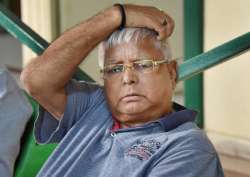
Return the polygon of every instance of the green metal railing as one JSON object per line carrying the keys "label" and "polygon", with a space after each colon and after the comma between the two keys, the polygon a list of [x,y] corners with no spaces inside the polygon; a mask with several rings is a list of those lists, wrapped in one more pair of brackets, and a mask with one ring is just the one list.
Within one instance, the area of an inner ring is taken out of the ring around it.
{"label": "green metal railing", "polygon": [[250,32],[249,32],[245,34],[244,34],[217,47],[204,53],[194,57],[188,60],[179,66],[179,80],[185,80],[194,76],[208,69],[221,63],[229,60],[232,59],[237,56],[250,50]]}
{"label": "green metal railing", "polygon": [[[2,5],[0,3],[0,26],[1,26],[7,31],[21,42],[31,49],[34,52],[39,55],[42,54],[45,49],[49,46],[49,43],[45,40],[38,34],[25,24],[17,17],[15,15]],[[89,77],[85,72],[78,68],[76,72],[73,77],[78,80],[95,81]]]}
{"label": "green metal railing", "polygon": [[[185,80],[194,76],[204,71],[205,70],[235,57],[235,56],[247,51],[250,47],[250,32],[236,38],[213,49],[209,51],[194,57],[186,61],[179,66],[179,80]],[[50,146],[48,145],[37,145],[34,140],[32,133],[33,129],[33,123],[36,116],[37,110],[37,103],[30,98],[31,103],[33,104],[34,112],[31,121],[28,125],[27,129],[24,136],[24,142],[22,145],[22,151],[18,161],[17,160],[16,169],[15,177],[31,177],[35,176],[37,172],[48,156],[54,149],[55,145]],[[49,43],[47,42],[31,29],[17,18],[10,12],[4,7],[0,5],[0,25],[16,38],[24,44],[31,48],[35,53],[40,54],[48,47]],[[84,80],[93,81],[89,76],[79,69],[73,77],[79,80]]]}

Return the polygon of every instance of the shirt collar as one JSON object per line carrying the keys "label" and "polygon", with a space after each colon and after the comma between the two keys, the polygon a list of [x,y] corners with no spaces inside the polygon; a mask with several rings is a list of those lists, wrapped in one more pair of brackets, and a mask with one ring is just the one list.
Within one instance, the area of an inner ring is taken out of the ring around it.
{"label": "shirt collar", "polygon": [[[153,121],[160,123],[160,124],[164,129],[165,131],[169,131],[187,122],[192,122],[194,121],[197,114],[197,111],[185,108],[185,107],[174,102],[173,104],[173,108],[174,110],[172,113],[168,114],[156,121]],[[115,131],[121,128],[121,126],[120,124],[114,116],[112,116],[113,118],[113,124],[111,128],[112,131]],[[145,125],[149,125],[150,124],[154,122],[151,122],[150,123],[146,123]]]}
{"label": "shirt collar", "polygon": [[165,131],[169,131],[173,129],[174,129],[182,124],[186,123],[187,122],[192,122],[194,121],[197,114],[197,111],[185,108],[185,107],[180,105],[176,103],[173,103],[173,106],[174,112],[168,114],[157,121],[155,122],[159,122],[161,124]]}

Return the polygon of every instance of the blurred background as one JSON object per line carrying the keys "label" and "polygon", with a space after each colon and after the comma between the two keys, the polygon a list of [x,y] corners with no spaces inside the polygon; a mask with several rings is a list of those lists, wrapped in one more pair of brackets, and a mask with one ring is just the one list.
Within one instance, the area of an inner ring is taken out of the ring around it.
{"label": "blurred background", "polygon": [[[167,12],[175,21],[175,30],[170,40],[174,57],[178,59],[178,63],[182,63],[185,60],[200,53],[205,52],[225,42],[249,31],[250,27],[250,18],[249,14],[250,0],[240,0],[236,1],[230,0],[160,0],[131,0],[121,1],[105,0],[106,1],[95,0],[0,0],[8,8],[25,22],[29,26],[49,42],[57,38],[59,35],[72,26],[92,16],[107,7],[111,6],[115,3],[131,3],[155,6]],[[214,67],[206,71],[197,78],[191,79],[184,83],[180,82],[177,87],[174,100],[189,107],[199,110],[200,113],[198,125],[204,129],[219,153],[227,177],[250,177],[250,96],[249,92],[250,88],[250,59],[250,53],[248,52],[220,65]],[[19,84],[19,77],[23,67],[29,63],[35,55],[30,49],[24,46],[7,32],[0,28],[0,65],[5,65],[13,75]],[[97,50],[94,50],[80,66],[88,74],[97,82],[102,83],[97,62]]]}

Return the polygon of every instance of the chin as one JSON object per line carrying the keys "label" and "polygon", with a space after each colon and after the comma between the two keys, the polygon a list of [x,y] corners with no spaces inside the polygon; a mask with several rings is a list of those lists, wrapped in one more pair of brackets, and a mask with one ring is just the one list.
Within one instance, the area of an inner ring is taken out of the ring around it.
{"label": "chin", "polygon": [[144,112],[145,112],[146,109],[147,111],[147,107],[144,105],[139,104],[135,103],[128,103],[130,104],[122,105],[118,108],[118,111],[122,114],[123,114],[131,116],[135,115],[133,116],[135,116]]}

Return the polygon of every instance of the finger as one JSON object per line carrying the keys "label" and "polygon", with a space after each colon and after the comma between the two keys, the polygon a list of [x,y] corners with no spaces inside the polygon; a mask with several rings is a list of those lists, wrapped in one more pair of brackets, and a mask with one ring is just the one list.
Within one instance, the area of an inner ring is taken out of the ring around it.
{"label": "finger", "polygon": [[175,26],[174,21],[168,14],[164,13],[165,15],[165,19],[164,19],[167,23],[166,27],[167,29],[167,37],[168,37],[173,33],[174,27]]}
{"label": "finger", "polygon": [[158,33],[157,39],[159,40],[163,40],[167,38],[168,36],[168,31],[166,26],[160,26],[157,31]]}
{"label": "finger", "polygon": [[156,21],[155,20],[153,24],[153,28],[158,34],[157,39],[159,40],[163,40],[167,38],[169,34],[168,29],[169,31],[168,27],[168,23],[166,19],[160,18],[162,19],[160,19]]}
{"label": "finger", "polygon": [[173,33],[174,27],[174,21],[168,14],[163,11],[159,11],[161,12],[161,16],[158,20],[158,21],[161,25],[162,26],[158,28],[159,34],[158,38],[162,40],[168,37]]}

